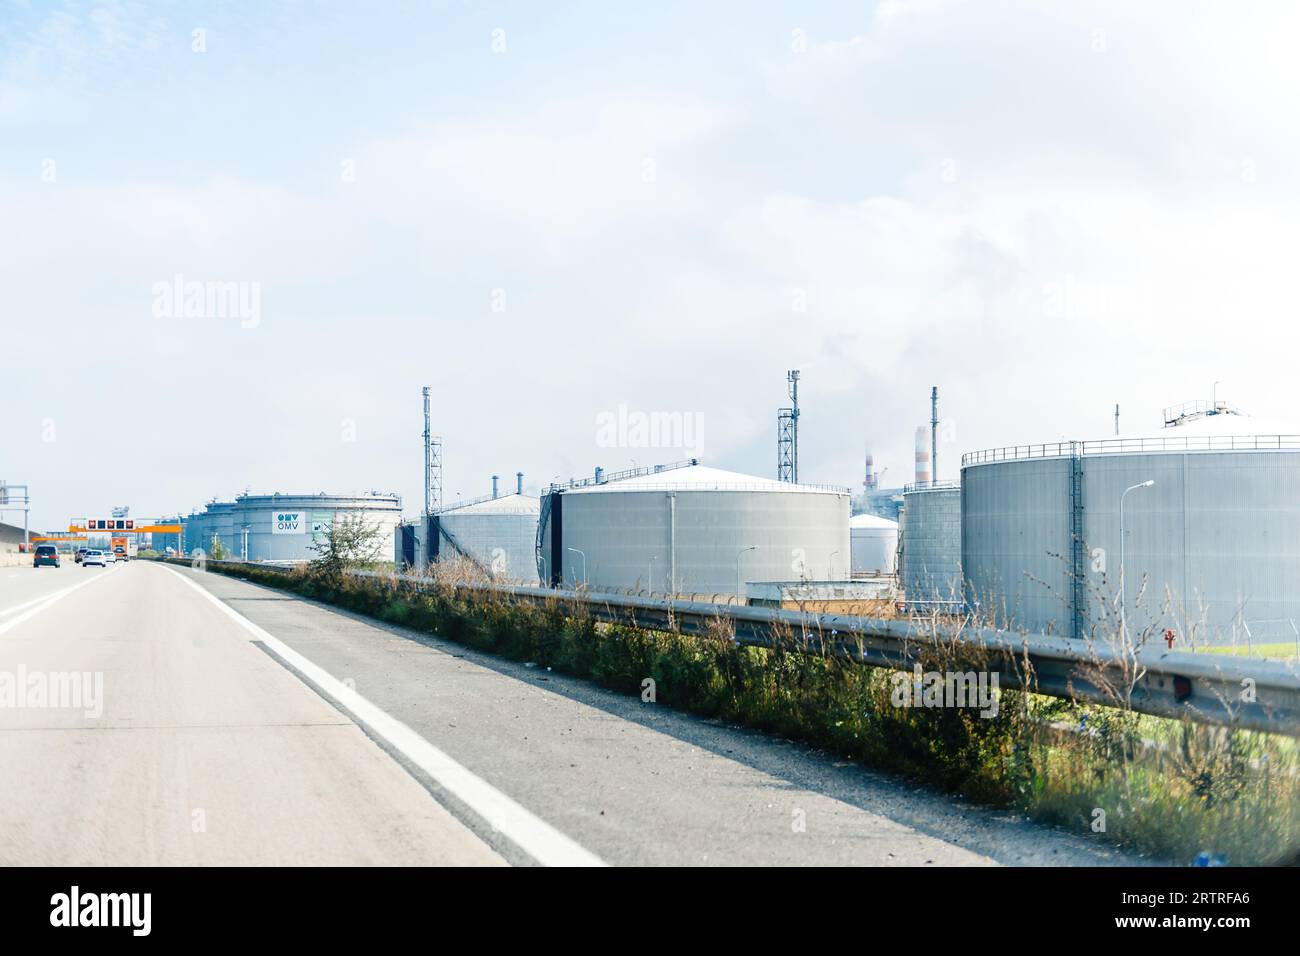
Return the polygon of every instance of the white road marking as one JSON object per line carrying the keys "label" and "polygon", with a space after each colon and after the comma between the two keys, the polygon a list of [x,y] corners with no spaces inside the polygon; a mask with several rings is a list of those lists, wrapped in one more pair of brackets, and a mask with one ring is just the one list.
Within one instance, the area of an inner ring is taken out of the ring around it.
{"label": "white road marking", "polygon": [[96,575],[77,584],[26,603],[18,605],[0,612],[0,617],[27,608],[31,608],[24,613],[0,625],[0,636],[13,628],[40,613],[54,603],[71,593],[103,577],[103,575]]}
{"label": "white road marking", "polygon": [[548,866],[605,866],[603,861],[468,770],[410,728],[234,610],[210,592],[173,568],[165,568],[209,601],[331,696],[369,728],[482,818],[488,825],[505,836],[540,864]]}

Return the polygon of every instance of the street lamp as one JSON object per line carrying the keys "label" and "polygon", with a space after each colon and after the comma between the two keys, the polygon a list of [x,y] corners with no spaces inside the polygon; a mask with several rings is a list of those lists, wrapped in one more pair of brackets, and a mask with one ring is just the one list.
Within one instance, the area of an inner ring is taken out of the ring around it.
{"label": "street lamp", "polygon": [[578,554],[582,557],[582,565],[583,573],[582,577],[584,586],[587,584],[587,569],[585,552],[579,549],[570,547],[565,550]]}
{"label": "street lamp", "polygon": [[748,552],[757,550],[757,546],[752,546],[740,550],[737,555],[736,560],[736,581],[737,601],[739,604],[742,594],[740,576],[740,560],[742,555]]}
{"label": "street lamp", "polygon": [[1119,508],[1120,540],[1120,565],[1119,576],[1121,640],[1127,643],[1125,602],[1126,604],[1125,581],[1125,542],[1124,519],[1124,500],[1128,493],[1138,489],[1154,486],[1154,480],[1149,479],[1124,489],[1120,497]]}

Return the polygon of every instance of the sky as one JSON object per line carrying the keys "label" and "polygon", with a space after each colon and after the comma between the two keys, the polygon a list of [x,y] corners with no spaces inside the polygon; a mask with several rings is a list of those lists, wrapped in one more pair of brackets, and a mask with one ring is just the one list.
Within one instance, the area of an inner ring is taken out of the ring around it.
{"label": "sky", "polygon": [[915,427],[928,421],[930,386],[940,387],[939,478],[957,477],[961,453],[1006,444],[1106,437],[1119,403],[1124,431],[1159,428],[1162,407],[1212,396],[1262,416],[1297,421],[1295,252],[1300,246],[1299,6],[1293,3],[711,2],[94,3],[0,1],[0,479],[30,485],[36,529],[128,504],[138,516],[173,514],[244,492],[399,492],[410,515],[422,505],[421,386],[431,387],[434,430],[444,442],[446,500],[488,493],[492,474],[526,473],[526,485],[690,457],[733,470],[774,477],[777,408],[786,403],[786,369],[801,369],[800,479],[860,488],[868,447],[887,486],[911,480]]}

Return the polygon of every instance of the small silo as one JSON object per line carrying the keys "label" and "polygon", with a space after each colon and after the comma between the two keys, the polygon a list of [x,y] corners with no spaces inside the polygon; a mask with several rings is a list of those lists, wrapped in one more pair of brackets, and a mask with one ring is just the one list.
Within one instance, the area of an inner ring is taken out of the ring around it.
{"label": "small silo", "polygon": [[[1164,410],[1165,428],[1121,437],[1015,446],[972,453],[963,457],[963,562],[969,597],[981,599],[1004,625],[1077,636],[1115,634],[1121,575],[1129,636],[1154,631],[1161,641],[1171,629],[1178,643],[1195,634],[1199,643],[1297,642],[1300,615],[1300,426],[1248,417],[1217,403],[1199,402]],[[1124,546],[1119,542],[1122,506]]]}
{"label": "small silo", "polygon": [[538,498],[519,493],[488,497],[442,510],[430,518],[427,538],[431,545],[430,560],[444,560],[458,556],[467,559],[497,582],[530,585],[537,585],[536,540],[540,502]]}
{"label": "small silo", "polygon": [[912,611],[924,612],[934,610],[947,612],[961,609],[963,603],[962,558],[962,493],[959,483],[950,481],[911,485],[904,489],[900,528],[901,548],[901,582],[907,607]]}
{"label": "small silo", "polygon": [[867,576],[890,575],[895,574],[899,534],[899,523],[876,515],[864,513],[854,516],[850,521],[851,557],[851,571],[854,576]]}
{"label": "small silo", "polygon": [[686,595],[703,597],[744,595],[746,583],[809,580],[845,580],[850,573],[849,500],[848,489],[788,483],[703,466],[694,461],[606,475],[552,487],[542,501],[536,552],[540,580],[553,586],[570,587],[585,583],[591,590]]}

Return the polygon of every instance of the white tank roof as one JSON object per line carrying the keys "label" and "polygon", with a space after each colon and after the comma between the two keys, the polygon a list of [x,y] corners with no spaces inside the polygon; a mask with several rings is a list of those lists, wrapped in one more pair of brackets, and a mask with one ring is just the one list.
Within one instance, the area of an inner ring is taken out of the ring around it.
{"label": "white tank roof", "polygon": [[451,506],[440,511],[438,515],[483,515],[490,514],[513,515],[538,515],[540,511],[540,502],[538,498],[519,494],[510,494],[491,499],[470,503],[460,506]]}
{"label": "white tank roof", "polygon": [[1190,419],[1181,423],[1146,431],[1121,434],[1119,439],[1159,439],[1189,437],[1198,437],[1293,436],[1300,436],[1300,425],[1279,419],[1259,418],[1245,414],[1224,412]]}
{"label": "white tank roof", "polygon": [[848,494],[844,489],[790,483],[733,472],[697,464],[629,478],[564,490],[566,494],[643,491],[667,491],[671,490],[694,491],[744,491],[823,494]]}
{"label": "white tank roof", "polygon": [[872,514],[860,514],[850,518],[850,529],[861,529],[898,530],[898,523],[892,520]]}

